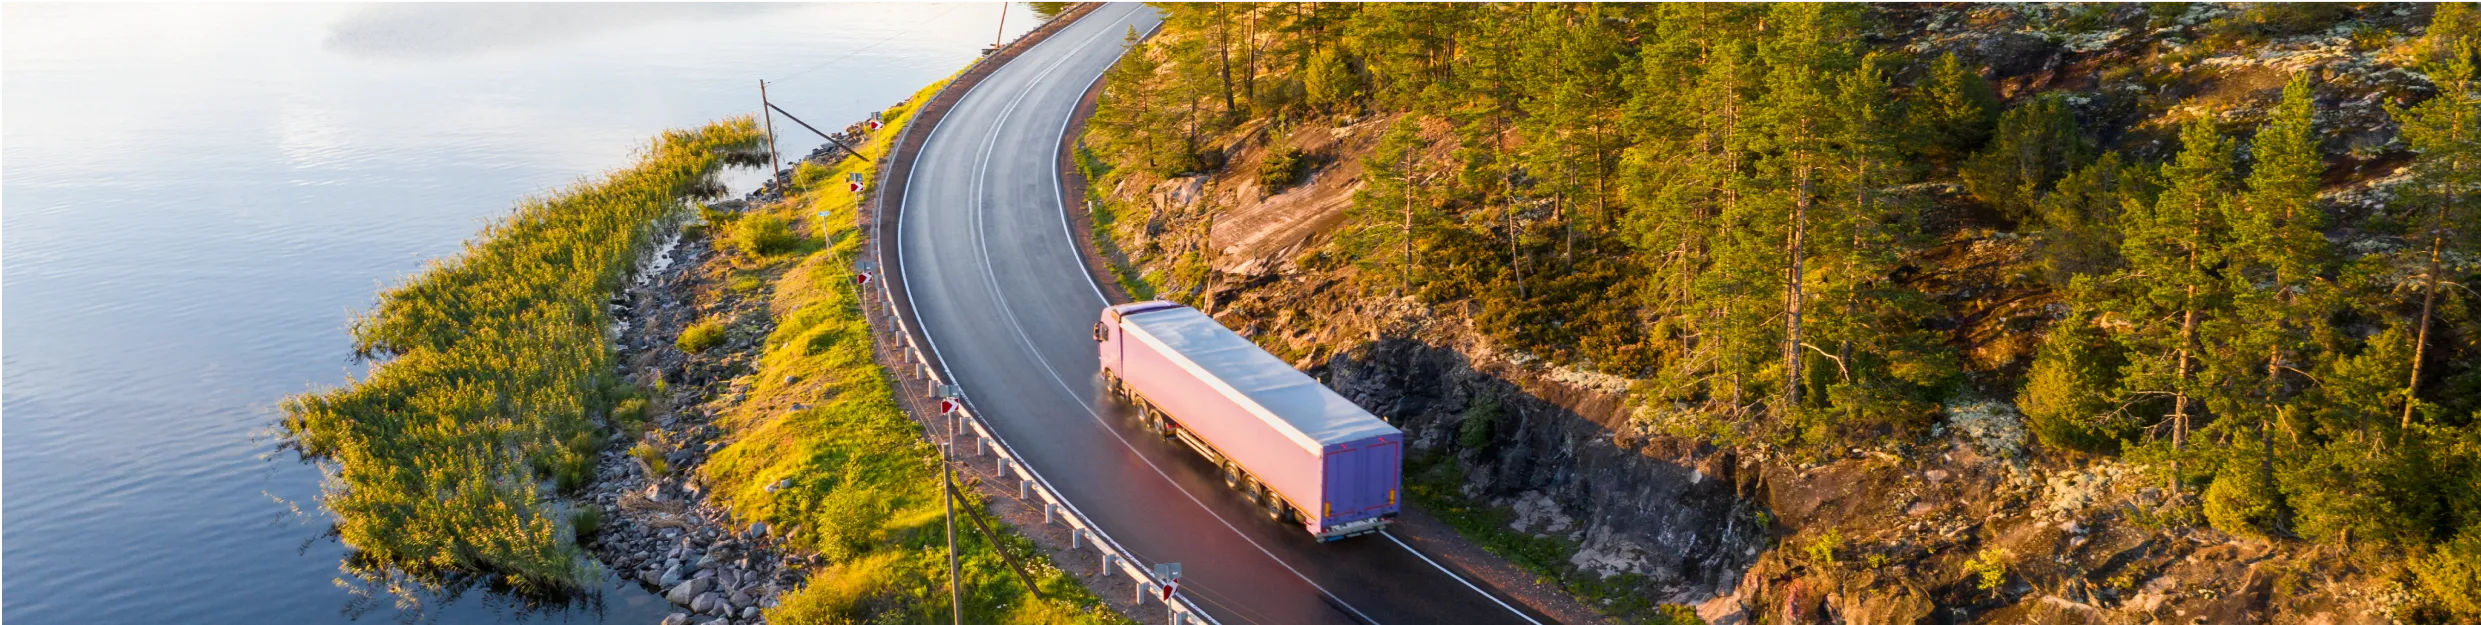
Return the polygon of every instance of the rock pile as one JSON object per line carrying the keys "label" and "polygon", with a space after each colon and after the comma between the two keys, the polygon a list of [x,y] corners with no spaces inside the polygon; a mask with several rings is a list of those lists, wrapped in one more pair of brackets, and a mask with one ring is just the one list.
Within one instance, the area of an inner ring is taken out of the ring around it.
{"label": "rock pile", "polygon": [[[807,569],[822,562],[815,555],[794,552],[785,545],[784,532],[763,522],[740,524],[724,508],[708,501],[708,490],[694,470],[724,444],[723,432],[712,422],[718,407],[738,400],[742,382],[735,380],[750,370],[764,322],[763,297],[744,297],[728,289],[706,288],[719,280],[717,269],[706,265],[715,252],[695,230],[648,262],[639,280],[614,305],[622,372],[645,388],[659,389],[647,414],[648,428],[643,434],[616,433],[599,461],[594,486],[579,497],[578,506],[601,509],[604,521],[583,543],[604,565],[669,600],[678,610],[663,621],[664,625],[746,625],[764,622],[763,611],[807,578]],[[723,343],[693,356],[683,353],[671,344],[684,326],[709,316],[736,320]],[[724,202],[710,208],[738,210],[744,202]],[[699,301],[701,292],[715,294],[710,301]]]}

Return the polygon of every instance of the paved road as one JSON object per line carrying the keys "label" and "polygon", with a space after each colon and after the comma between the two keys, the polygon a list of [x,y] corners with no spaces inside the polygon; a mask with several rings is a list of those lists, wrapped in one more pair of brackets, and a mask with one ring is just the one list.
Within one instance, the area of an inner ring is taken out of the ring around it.
{"label": "paved road", "polygon": [[1213,468],[1194,454],[1138,431],[1123,412],[1098,397],[1096,353],[1088,334],[1105,303],[1074,249],[1059,199],[1056,154],[1065,124],[1081,94],[1121,55],[1129,28],[1145,33],[1159,21],[1152,8],[1116,3],[1099,9],[1001,68],[969,92],[934,130],[917,157],[895,237],[908,290],[920,324],[946,368],[1002,436],[1075,505],[1146,563],[1183,562],[1183,590],[1225,624],[1378,623],[1521,623],[1544,618],[1524,616],[1384,534],[1320,545],[1299,528],[1270,522],[1221,484]]}

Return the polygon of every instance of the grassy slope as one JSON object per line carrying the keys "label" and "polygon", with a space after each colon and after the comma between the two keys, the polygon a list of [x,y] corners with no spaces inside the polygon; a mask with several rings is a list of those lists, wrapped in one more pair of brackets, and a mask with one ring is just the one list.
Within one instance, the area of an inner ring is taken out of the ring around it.
{"label": "grassy slope", "polygon": [[[830,168],[806,162],[797,168],[791,199],[755,209],[796,224],[803,238],[788,251],[741,259],[772,281],[771,312],[778,322],[765,344],[745,401],[722,418],[732,441],[703,466],[704,478],[738,518],[791,529],[795,544],[821,553],[831,561],[807,586],[789,594],[767,617],[776,624],[895,619],[906,621],[946,621],[944,531],[934,449],[896,403],[889,379],[873,357],[870,329],[859,308],[851,268],[863,242],[855,218],[856,196],[844,190],[848,173],[876,174],[874,166],[849,156]],[[959,536],[969,621],[1010,623],[1111,622],[1121,620],[1070,577],[1051,566],[1028,540],[1009,532],[1000,537],[1012,555],[1031,563],[1049,601],[1033,602],[990,545],[965,526]],[[861,148],[874,159],[886,154],[912,115],[941,85],[935,84],[882,114],[889,124]],[[769,485],[790,483],[769,493]]]}
{"label": "grassy slope", "polygon": [[627,387],[612,374],[613,352],[605,333],[611,321],[603,303],[626,281],[640,255],[688,212],[679,198],[698,192],[735,152],[745,155],[761,139],[754,120],[744,117],[660,136],[631,168],[520,203],[514,215],[489,227],[458,255],[381,294],[376,310],[355,321],[352,332],[359,356],[381,361],[363,381],[289,398],[284,404],[286,437],[307,456],[336,462],[321,501],[336,517],[339,536],[357,552],[346,568],[356,575],[390,586],[399,571],[426,582],[478,572],[525,595],[548,595],[578,589],[588,571],[540,482],[549,477],[564,491],[584,484],[604,437],[599,431],[609,409],[627,397]]}

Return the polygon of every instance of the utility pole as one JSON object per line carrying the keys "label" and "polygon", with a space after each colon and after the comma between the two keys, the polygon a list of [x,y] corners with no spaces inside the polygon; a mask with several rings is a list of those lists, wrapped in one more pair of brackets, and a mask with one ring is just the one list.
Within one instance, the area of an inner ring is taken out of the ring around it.
{"label": "utility pole", "polygon": [[951,475],[948,454],[955,441],[956,428],[955,423],[951,418],[948,444],[942,446],[939,470],[943,485],[943,504],[946,516],[946,536],[948,556],[948,575],[950,586],[952,617],[954,625],[962,625],[961,574],[956,546],[956,531],[954,501],[955,497],[954,483]]}
{"label": "utility pole", "polygon": [[998,50],[1004,40],[1005,26],[1005,20],[1009,6],[1009,3],[1001,3],[1001,10],[998,29],[995,33],[994,42],[992,48],[995,53]]}
{"label": "utility pole", "polygon": [[772,179],[779,185],[783,184],[783,179],[781,165],[775,142],[775,134],[772,130],[772,106],[767,97],[766,82],[762,78],[759,82],[762,99],[762,113],[764,121],[764,129],[767,135],[767,143],[774,177]]}

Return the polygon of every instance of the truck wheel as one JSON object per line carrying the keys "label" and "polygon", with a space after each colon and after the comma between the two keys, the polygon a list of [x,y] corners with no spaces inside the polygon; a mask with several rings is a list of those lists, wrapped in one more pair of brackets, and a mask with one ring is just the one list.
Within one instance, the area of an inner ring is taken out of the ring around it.
{"label": "truck wheel", "polygon": [[1237,470],[1229,463],[1224,463],[1221,467],[1224,484],[1229,489],[1241,491],[1247,494],[1252,494],[1249,489],[1245,487],[1245,483]]}
{"label": "truck wheel", "polygon": [[1293,519],[1288,505],[1279,497],[1268,496],[1263,509],[1266,515],[1272,520],[1279,522],[1289,522]]}

